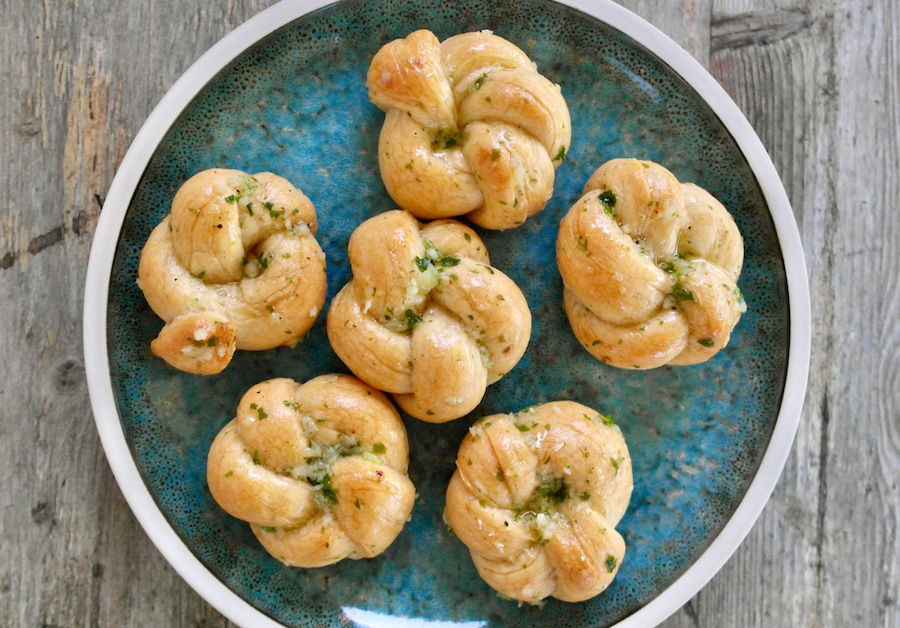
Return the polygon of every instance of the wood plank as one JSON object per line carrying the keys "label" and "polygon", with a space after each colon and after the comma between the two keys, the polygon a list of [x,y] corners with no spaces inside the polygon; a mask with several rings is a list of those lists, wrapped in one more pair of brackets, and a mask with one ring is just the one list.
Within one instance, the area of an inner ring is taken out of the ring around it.
{"label": "wood plank", "polygon": [[832,358],[823,360],[821,411],[823,427],[823,471],[820,560],[817,569],[820,616],[840,625],[858,624],[900,626],[900,542],[898,526],[900,519],[900,334],[900,274],[896,269],[896,257],[900,251],[900,214],[895,210],[900,193],[900,175],[897,165],[900,154],[900,9],[895,1],[885,0],[864,5],[835,3],[834,113],[836,138],[841,148],[833,154],[834,204],[823,212],[824,239],[830,249],[825,256],[821,292],[831,302],[833,313],[824,340],[826,355]]}

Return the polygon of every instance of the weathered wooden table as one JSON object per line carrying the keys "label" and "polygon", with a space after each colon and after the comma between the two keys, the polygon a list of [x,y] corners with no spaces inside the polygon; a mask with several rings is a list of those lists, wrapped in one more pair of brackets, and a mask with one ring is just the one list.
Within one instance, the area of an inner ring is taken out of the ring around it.
{"label": "weathered wooden table", "polygon": [[[665,623],[670,626],[900,626],[900,323],[900,211],[900,8],[894,0],[671,0],[627,0],[622,3],[670,35],[710,70],[745,113],[771,155],[793,205],[803,241],[812,296],[812,364],[804,413],[790,458],[769,505],[741,547],[711,583]],[[208,626],[228,623],[185,584],[152,545],[129,510],[109,470],[92,419],[84,373],[81,334],[83,283],[91,238],[116,167],[143,121],[176,78],[217,39],[273,2],[269,0],[49,0],[0,3],[0,111],[2,115],[2,189],[6,195],[0,223],[0,438],[0,624],[15,626]]]}

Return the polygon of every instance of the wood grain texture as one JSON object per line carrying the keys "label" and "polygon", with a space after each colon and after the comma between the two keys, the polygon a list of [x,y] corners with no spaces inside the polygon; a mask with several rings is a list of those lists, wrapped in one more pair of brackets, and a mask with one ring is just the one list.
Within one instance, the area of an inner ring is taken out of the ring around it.
{"label": "wood grain texture", "polygon": [[[812,362],[806,406],[791,456],[769,504],[735,555],[698,595],[666,621],[665,626],[900,626],[900,512],[900,273],[895,262],[900,252],[900,173],[900,9],[893,0],[843,3],[838,0],[622,0],[622,4],[661,29],[706,66],[738,104],[762,140],[784,182],[801,230],[812,296]],[[3,132],[1,183],[8,199],[0,221],[0,438],[7,445],[0,461],[0,619],[9,626],[230,626],[180,579],[150,542],[128,508],[108,468],[93,424],[84,376],[81,319],[85,265],[102,202],[119,163],[144,120],[172,84],[212,43],[275,0],[70,0],[63,2],[0,2],[0,116]]]}

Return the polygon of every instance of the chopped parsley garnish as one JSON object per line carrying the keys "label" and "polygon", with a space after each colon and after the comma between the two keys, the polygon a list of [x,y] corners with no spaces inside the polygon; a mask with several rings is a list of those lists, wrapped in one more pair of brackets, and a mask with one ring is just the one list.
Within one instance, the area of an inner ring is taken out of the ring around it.
{"label": "chopped parsley garnish", "polygon": [[193,346],[197,348],[210,347],[214,347],[218,346],[219,342],[219,338],[217,336],[213,336],[204,340],[198,340],[194,338],[190,338],[190,341]]}
{"label": "chopped parsley garnish", "polygon": [[617,474],[620,467],[620,466],[624,460],[624,457],[621,457],[617,458],[611,458],[610,460],[612,465],[616,472]]}
{"label": "chopped parsley garnish", "polygon": [[426,251],[425,257],[416,257],[414,261],[417,268],[422,272],[426,272],[430,266],[434,266],[436,269],[441,270],[458,265],[461,261],[458,257],[443,255],[431,241],[426,238],[422,238]]}
{"label": "chopped parsley garnish", "polygon": [[416,324],[422,321],[422,318],[417,315],[412,309],[407,309],[405,312],[405,316],[406,326],[407,330],[411,330]]}
{"label": "chopped parsley garnish", "polygon": [[677,278],[672,289],[672,295],[675,300],[677,306],[680,307],[682,303],[686,301],[695,302],[694,294],[689,290],[685,288],[680,278]]}
{"label": "chopped parsley garnish", "polygon": [[316,485],[321,487],[320,492],[325,500],[333,504],[337,504],[337,490],[331,487],[331,476],[328,474],[324,474],[321,478],[320,484]]}
{"label": "chopped parsley garnish", "polygon": [[251,410],[256,410],[259,418],[261,420],[268,418],[268,415],[263,408],[255,403],[251,403],[250,406]]}
{"label": "chopped parsley garnish", "polygon": [[608,215],[615,217],[616,215],[615,207],[617,200],[616,194],[609,190],[607,190],[600,193],[598,198],[603,206],[604,212]]}
{"label": "chopped parsley garnish", "polygon": [[541,484],[538,490],[538,493],[543,500],[552,501],[558,503],[565,501],[567,494],[567,489],[561,478],[553,478]]}
{"label": "chopped parsley garnish", "polygon": [[[614,418],[610,414],[605,415],[599,414],[595,418],[601,421],[604,425],[609,426],[614,426],[615,424]],[[594,420],[588,414],[584,414],[585,419]]]}
{"label": "chopped parsley garnish", "polygon": [[684,286],[683,281],[684,275],[689,273],[693,270],[678,258],[672,259],[670,258],[658,264],[662,270],[670,274],[674,274],[675,278],[672,288],[672,297],[675,301],[675,305],[680,308],[684,302],[696,302],[693,293]]}
{"label": "chopped parsley garnish", "polygon": [[440,128],[437,132],[432,143],[433,150],[446,150],[457,146],[461,143],[462,135],[458,132],[450,132]]}

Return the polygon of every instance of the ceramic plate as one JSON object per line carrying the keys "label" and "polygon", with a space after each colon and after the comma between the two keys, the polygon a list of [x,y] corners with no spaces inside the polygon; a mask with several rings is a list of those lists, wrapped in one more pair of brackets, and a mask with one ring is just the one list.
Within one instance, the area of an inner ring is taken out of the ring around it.
{"label": "ceramic plate", "polygon": [[[85,329],[86,363],[96,421],[108,459],[125,496],[149,536],[188,583],[229,618],[244,625],[403,625],[403,620],[429,621],[439,626],[596,626],[657,623],[673,612],[706,583],[737,547],[768,499],[791,446],[804,394],[808,364],[809,309],[805,270],[796,226],[781,184],[757,137],[730,99],[698,64],[657,30],[616,5],[599,1],[469,0],[441,4],[417,0],[350,1],[328,6],[316,1],[285,1],[259,14],[211,49],[174,85],[134,141],[109,192],[97,230],[86,284]],[[223,374],[206,378],[179,373],[151,355],[148,346],[163,324],[148,307],[135,283],[139,251],[184,179],[210,166],[277,172],[301,188],[317,205],[320,241],[328,257],[328,299],[350,278],[345,249],[351,232],[364,218],[394,208],[378,175],[376,147],[383,114],[368,102],[364,81],[369,60],[382,44],[425,26],[441,37],[487,28],[519,45],[563,91],[571,111],[574,139],[547,209],[514,231],[484,234],[493,262],[521,285],[535,317],[531,345],[520,365],[489,390],[481,406],[468,417],[441,426],[406,420],[411,446],[410,476],[419,491],[412,519],[388,551],[380,557],[309,570],[286,568],[260,548],[247,526],[218,509],[205,483],[205,458],[214,435],[233,415],[240,396],[253,384],[276,375],[303,381],[322,373],[347,371],[328,346],[323,315],[306,341],[294,349],[239,353]],[[747,256],[739,284],[749,305],[726,350],[701,366],[634,372],[616,370],[593,360],[573,338],[561,306],[561,283],[553,257],[557,226],[596,166],[621,155],[659,161],[680,178],[706,187],[731,210],[744,236]],[[551,600],[541,609],[503,600],[479,579],[465,548],[442,524],[443,497],[459,443],[472,421],[486,413],[507,412],[554,399],[572,399],[614,416],[627,439],[634,465],[635,488],[629,509],[619,526],[629,548],[616,580],[599,598],[578,605]]]}

